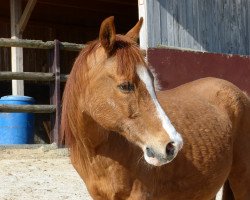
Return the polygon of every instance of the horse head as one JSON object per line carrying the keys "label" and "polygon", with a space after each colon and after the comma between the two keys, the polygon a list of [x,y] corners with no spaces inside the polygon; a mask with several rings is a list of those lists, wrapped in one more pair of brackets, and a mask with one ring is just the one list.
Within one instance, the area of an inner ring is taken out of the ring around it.
{"label": "horse head", "polygon": [[90,46],[87,53],[84,53],[87,68],[88,68],[86,77],[87,81],[85,86],[84,99],[81,103],[82,112],[86,113],[97,123],[106,130],[119,133],[132,143],[138,146],[142,149],[146,162],[155,166],[160,166],[173,160],[181,148],[183,143],[182,138],[171,123],[165,112],[158,101],[154,84],[154,77],[137,43],[140,29],[142,25],[142,18],[126,35],[120,35],[116,34],[113,17],[110,17],[102,22],[99,35],[99,39]]}

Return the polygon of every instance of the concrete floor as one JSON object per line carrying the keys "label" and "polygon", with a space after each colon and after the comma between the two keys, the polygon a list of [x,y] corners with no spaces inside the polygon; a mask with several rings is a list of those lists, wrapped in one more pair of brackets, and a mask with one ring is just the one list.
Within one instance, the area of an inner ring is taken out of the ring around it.
{"label": "concrete floor", "polygon": [[[67,149],[58,149],[55,145],[44,145],[10,146],[0,146],[0,200],[29,200],[33,199],[40,200],[56,199],[61,200],[89,200],[93,199],[89,195],[83,182],[71,164],[70,161]],[[221,200],[221,191],[217,196],[216,200]]]}
{"label": "concrete floor", "polygon": [[91,200],[91,199],[82,180],[78,175],[71,164],[68,155],[68,151],[65,149],[57,149],[55,145],[32,145],[32,148],[27,146],[29,149],[19,146],[11,147],[0,147],[0,199],[3,200],[33,200],[31,199],[42,200],[54,199],[63,200]]}

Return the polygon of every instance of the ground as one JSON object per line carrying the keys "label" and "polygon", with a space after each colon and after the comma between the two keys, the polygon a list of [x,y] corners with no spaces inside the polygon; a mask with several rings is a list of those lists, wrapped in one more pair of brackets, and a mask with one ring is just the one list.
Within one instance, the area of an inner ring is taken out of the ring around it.
{"label": "ground", "polygon": [[28,200],[32,199],[41,200],[55,199],[60,200],[91,200],[87,192],[85,185],[74,169],[70,162],[67,149],[57,149],[55,145],[34,145],[27,147],[21,146],[9,147],[0,147],[0,200]]}
{"label": "ground", "polygon": [[[83,182],[74,169],[70,162],[68,151],[67,149],[58,149],[54,144],[48,145],[11,146],[5,147],[0,145],[0,199],[3,200],[32,200],[30,199],[43,200],[53,199],[62,200],[91,200],[89,195]],[[216,200],[220,200],[220,194]]]}

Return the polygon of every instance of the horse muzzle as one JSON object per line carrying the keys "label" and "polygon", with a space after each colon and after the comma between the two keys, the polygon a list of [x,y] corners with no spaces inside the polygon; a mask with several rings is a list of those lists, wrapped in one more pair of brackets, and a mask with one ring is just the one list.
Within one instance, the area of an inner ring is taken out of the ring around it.
{"label": "horse muzzle", "polygon": [[147,163],[156,166],[161,166],[170,162],[175,158],[178,153],[178,152],[180,149],[180,147],[173,142],[170,142],[165,146],[164,151],[160,151],[160,149],[159,148],[147,147],[144,148],[144,157]]}

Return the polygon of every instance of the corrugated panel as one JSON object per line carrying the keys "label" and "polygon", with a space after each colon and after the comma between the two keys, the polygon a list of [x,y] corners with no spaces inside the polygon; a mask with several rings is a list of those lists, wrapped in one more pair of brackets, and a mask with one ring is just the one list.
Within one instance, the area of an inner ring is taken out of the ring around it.
{"label": "corrugated panel", "polygon": [[148,43],[149,47],[156,47],[159,45],[164,45],[213,52],[229,53],[246,55],[250,54],[250,0],[194,0],[190,1],[182,0],[148,0],[148,32],[149,30]]}

